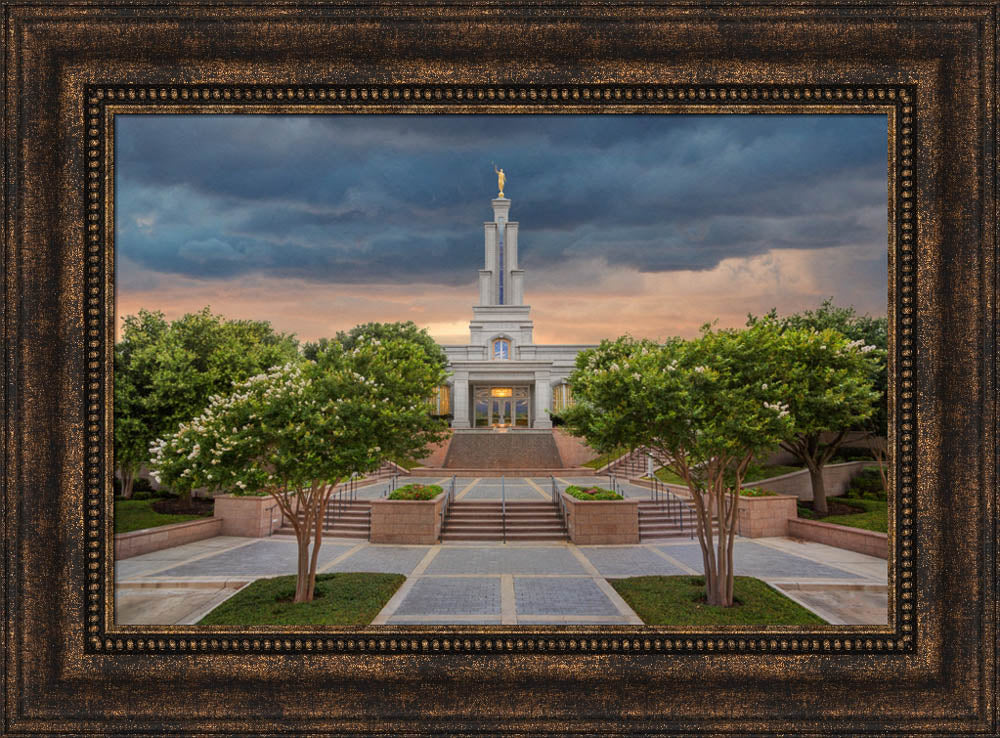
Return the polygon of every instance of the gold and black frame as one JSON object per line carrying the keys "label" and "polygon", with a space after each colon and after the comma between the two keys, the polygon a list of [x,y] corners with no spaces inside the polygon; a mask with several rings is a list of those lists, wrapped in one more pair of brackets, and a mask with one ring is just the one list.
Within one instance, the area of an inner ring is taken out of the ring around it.
{"label": "gold and black frame", "polygon": [[[4,734],[350,734],[994,734],[998,732],[998,629],[997,328],[997,66],[1000,8],[997,1],[905,4],[566,4],[543,2],[221,4],[24,3],[2,0],[4,12],[4,366],[3,503]],[[890,505],[889,622],[883,626],[668,628],[645,626],[411,626],[246,628],[118,625],[114,619],[113,497],[114,137],[116,115],[161,114],[763,114],[881,114],[887,121]]]}

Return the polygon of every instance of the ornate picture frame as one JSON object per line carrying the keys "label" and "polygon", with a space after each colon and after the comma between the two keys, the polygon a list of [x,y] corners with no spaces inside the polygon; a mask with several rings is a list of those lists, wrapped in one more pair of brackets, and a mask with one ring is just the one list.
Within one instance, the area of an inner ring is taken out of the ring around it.
{"label": "ornate picture frame", "polygon": [[[998,649],[996,366],[997,230],[997,3],[905,6],[496,4],[482,1],[450,4],[70,5],[5,3],[5,370],[4,499],[5,733],[12,734],[101,731],[127,733],[680,733],[996,733]],[[113,616],[112,435],[114,115],[138,112],[223,114],[231,112],[659,114],[879,113],[888,119],[891,477],[888,625],[711,629],[602,626],[381,626],[317,629],[115,625]]]}

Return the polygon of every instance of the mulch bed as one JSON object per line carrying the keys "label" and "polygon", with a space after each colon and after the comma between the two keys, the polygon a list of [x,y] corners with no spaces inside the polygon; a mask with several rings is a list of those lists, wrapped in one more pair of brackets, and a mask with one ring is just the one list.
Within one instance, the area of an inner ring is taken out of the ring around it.
{"label": "mulch bed", "polygon": [[151,503],[151,507],[155,512],[163,514],[180,514],[212,516],[214,509],[214,501],[212,500],[197,498],[193,498],[189,501],[179,498],[168,498]]}

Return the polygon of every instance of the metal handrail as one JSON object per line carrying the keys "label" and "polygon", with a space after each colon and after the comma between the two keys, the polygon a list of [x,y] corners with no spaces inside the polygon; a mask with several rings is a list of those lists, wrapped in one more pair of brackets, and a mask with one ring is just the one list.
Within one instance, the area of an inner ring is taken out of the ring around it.
{"label": "metal handrail", "polygon": [[553,504],[557,507],[558,513],[564,524],[566,518],[565,503],[559,490],[555,480],[554,475],[550,475],[551,489],[551,497]]}
{"label": "metal handrail", "polygon": [[506,521],[505,498],[505,478],[503,474],[501,477],[502,509],[502,530],[503,542],[506,543]]}
{"label": "metal handrail", "polygon": [[441,524],[439,530],[439,534],[444,528],[445,522],[450,505],[454,498],[457,476],[453,475],[451,479],[450,485],[443,504],[441,512]]}

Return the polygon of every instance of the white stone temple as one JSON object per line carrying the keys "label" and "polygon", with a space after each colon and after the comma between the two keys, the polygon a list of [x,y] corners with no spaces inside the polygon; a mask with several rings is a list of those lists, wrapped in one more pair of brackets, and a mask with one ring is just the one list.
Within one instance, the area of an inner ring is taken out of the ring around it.
{"label": "white stone temple", "polygon": [[574,368],[576,355],[591,345],[542,345],[533,343],[533,325],[529,305],[524,304],[524,271],[518,267],[518,223],[509,220],[511,200],[501,196],[492,200],[493,220],[485,222],[485,266],[479,272],[479,299],[473,310],[468,345],[443,345],[449,360],[450,377],[447,391],[438,396],[439,411],[453,414],[452,427],[456,429],[483,429],[506,430],[552,428],[549,411],[561,409],[571,398],[567,378]]}

